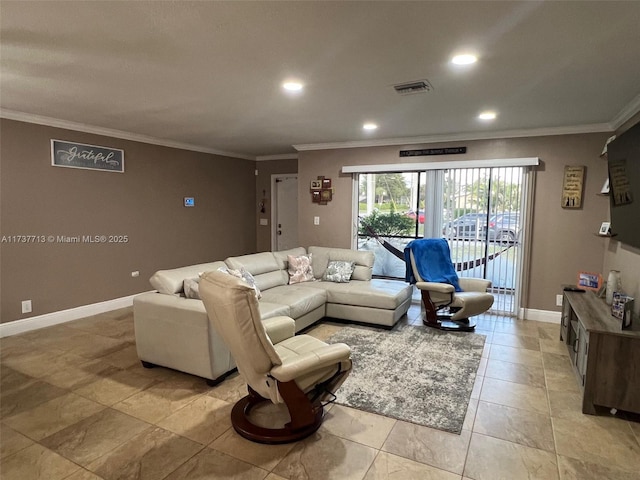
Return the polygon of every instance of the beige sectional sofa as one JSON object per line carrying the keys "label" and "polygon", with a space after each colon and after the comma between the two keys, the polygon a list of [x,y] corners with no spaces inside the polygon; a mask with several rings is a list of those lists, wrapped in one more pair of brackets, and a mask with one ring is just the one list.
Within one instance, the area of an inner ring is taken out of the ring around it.
{"label": "beige sectional sofa", "polygon": [[[261,292],[259,306],[262,319],[285,315],[295,319],[296,331],[304,329],[325,317],[391,327],[407,312],[411,302],[412,286],[399,281],[372,279],[373,253],[342,249],[311,246],[308,250],[301,247],[281,252],[265,252],[229,258],[221,261],[156,272],[149,280],[156,291],[139,295],[134,298],[134,323],[138,355],[145,366],[160,365],[206,378],[210,384],[215,384],[235,368],[235,363],[228,350],[210,323],[201,300],[183,297],[184,280],[196,278],[203,272],[225,268],[238,270],[242,268],[251,273]],[[311,254],[314,280],[289,285],[288,256],[297,256]],[[349,283],[336,283],[322,280],[330,261],[354,262],[355,267]]]}

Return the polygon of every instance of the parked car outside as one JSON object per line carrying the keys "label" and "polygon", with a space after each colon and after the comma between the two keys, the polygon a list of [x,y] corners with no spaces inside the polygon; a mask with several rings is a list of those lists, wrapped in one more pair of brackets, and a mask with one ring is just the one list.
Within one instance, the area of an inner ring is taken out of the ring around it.
{"label": "parked car outside", "polygon": [[455,239],[483,239],[486,230],[487,214],[485,213],[467,213],[445,224],[443,228],[443,235],[448,238]]}
{"label": "parked car outside", "polygon": [[417,217],[420,224],[424,224],[425,220],[425,210],[421,209],[419,209],[417,216],[415,210],[410,210],[405,213],[405,215],[415,221],[416,217]]}
{"label": "parked car outside", "polygon": [[490,218],[487,231],[487,238],[489,242],[513,243],[519,240],[520,230],[520,216],[519,212],[503,212],[494,215]]}

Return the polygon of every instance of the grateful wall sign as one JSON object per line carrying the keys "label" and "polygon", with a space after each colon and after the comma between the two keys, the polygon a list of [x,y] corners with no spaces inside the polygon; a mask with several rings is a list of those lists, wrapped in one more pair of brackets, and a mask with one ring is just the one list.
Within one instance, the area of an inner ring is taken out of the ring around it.
{"label": "grateful wall sign", "polygon": [[58,140],[51,139],[51,156],[52,166],[96,170],[124,173],[124,151],[119,149]]}

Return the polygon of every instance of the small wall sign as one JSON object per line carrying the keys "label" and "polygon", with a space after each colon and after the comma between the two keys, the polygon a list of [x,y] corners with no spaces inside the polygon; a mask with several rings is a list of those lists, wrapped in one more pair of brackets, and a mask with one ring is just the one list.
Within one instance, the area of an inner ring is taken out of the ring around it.
{"label": "small wall sign", "polygon": [[467,150],[466,146],[462,147],[458,147],[436,148],[425,149],[405,150],[401,150],[399,156],[402,157],[425,156],[436,155],[444,155],[461,154],[465,154]]}
{"label": "small wall sign", "polygon": [[581,208],[582,197],[585,166],[565,166],[564,173],[562,195],[562,208]]}
{"label": "small wall sign", "polygon": [[124,173],[124,151],[120,149],[116,149],[98,146],[51,139],[51,156],[52,166],[96,170]]}

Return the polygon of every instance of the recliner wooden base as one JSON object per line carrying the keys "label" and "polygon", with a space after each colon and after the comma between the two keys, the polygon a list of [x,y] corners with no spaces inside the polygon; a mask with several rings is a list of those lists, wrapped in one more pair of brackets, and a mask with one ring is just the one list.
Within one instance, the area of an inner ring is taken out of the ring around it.
{"label": "recliner wooden base", "polygon": [[421,295],[425,311],[425,315],[423,319],[423,324],[430,327],[448,331],[472,331],[475,329],[477,322],[468,318],[456,320],[451,320],[452,314],[439,314],[438,309],[433,302],[428,291],[422,290]]}
{"label": "recliner wooden base", "polygon": [[430,327],[448,331],[474,331],[477,324],[476,320],[464,319],[455,321],[438,316],[435,322],[428,321],[426,317],[423,320],[423,324]]}
{"label": "recliner wooden base", "polygon": [[324,412],[323,407],[319,399],[312,402],[298,387],[295,381],[279,383],[278,388],[290,415],[291,421],[282,428],[273,429],[259,426],[249,421],[249,415],[252,409],[259,404],[270,400],[263,397],[248,386],[249,394],[237,402],[234,406],[231,413],[231,423],[238,434],[251,441],[268,444],[281,444],[294,442],[306,438],[318,430],[322,423]]}

